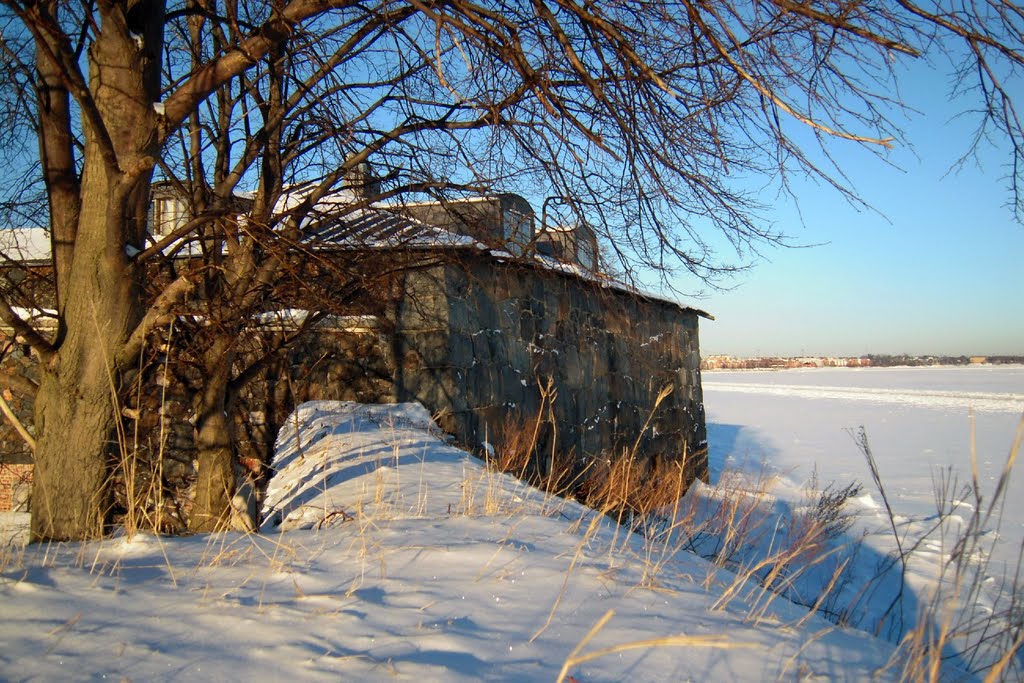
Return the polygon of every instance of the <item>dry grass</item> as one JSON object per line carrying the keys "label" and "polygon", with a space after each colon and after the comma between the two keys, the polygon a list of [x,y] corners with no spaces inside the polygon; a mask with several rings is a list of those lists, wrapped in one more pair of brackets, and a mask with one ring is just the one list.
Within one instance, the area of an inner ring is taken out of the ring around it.
{"label": "dry grass", "polygon": [[[683,551],[697,551],[731,573],[709,573],[704,586],[719,596],[712,609],[737,609],[752,624],[802,628],[815,613],[842,625],[848,612],[835,602],[856,556],[858,540],[845,537],[852,520],[844,505],[862,492],[860,485],[809,487],[806,503],[785,520],[765,514],[773,502],[771,477],[725,473],[712,494],[712,514],[701,514],[688,498],[684,503],[683,463],[665,470],[637,463],[628,456],[593,466],[583,478],[586,500],[633,531],[643,532],[643,577],[637,587],[656,588],[663,572],[674,572],[671,560]],[[972,445],[972,481],[964,488],[946,478],[936,484],[938,537],[949,539],[942,555],[947,558],[938,588],[922,600],[922,608],[904,631],[888,670],[901,680],[935,682],[949,678],[949,666],[985,681],[1018,680],[1024,673],[1024,595],[1017,588],[1024,578],[1021,561],[998,586],[1004,597],[991,612],[982,598],[993,573],[988,559],[999,536],[989,531],[997,523],[1024,435],[1023,419],[992,494],[982,494]],[[901,592],[911,591],[904,566],[923,539],[908,544],[898,533],[895,517],[865,437],[862,443],[898,542],[893,564],[901,573]],[[624,649],[672,645],[671,639],[626,643],[580,656],[582,649],[606,623],[603,619],[567,658],[559,680],[570,680],[571,667]],[[780,625],[770,607],[782,595],[808,607],[806,614],[794,622]],[[793,589],[800,578],[829,560],[832,564],[815,595],[794,596]],[[971,502],[972,517],[962,525],[953,523],[964,499]],[[879,629],[903,603],[897,598],[878,624]],[[566,581],[581,557],[582,542],[567,571]],[[860,596],[872,596],[872,584],[861,587]],[[883,581],[885,571],[880,571],[868,584]],[[744,553],[752,547],[761,547],[762,553]],[[558,599],[548,616],[548,624],[558,606]]]}
{"label": "dry grass", "polygon": [[[684,451],[678,458],[638,458],[639,438],[628,448],[614,454],[580,460],[573,453],[559,450],[556,433],[551,439],[550,451],[538,452],[538,437],[544,424],[553,424],[552,403],[556,394],[550,382],[541,391],[541,405],[535,417],[522,421],[508,418],[498,433],[499,447],[488,449],[483,456],[488,469],[513,475],[553,497],[575,499],[629,527],[641,524],[656,512],[672,506],[681,497],[689,483],[687,479],[688,454]],[[648,425],[661,404],[672,391],[669,387],[659,393],[647,419]]]}
{"label": "dry grass", "polygon": [[572,667],[604,657],[635,649],[649,649],[663,647],[681,647],[690,648],[701,647],[721,649],[731,649],[757,647],[757,644],[731,641],[725,636],[694,636],[680,635],[626,642],[603,648],[585,654],[581,652],[614,616],[614,610],[608,610],[580,641],[566,658],[555,683],[562,683],[567,680],[576,680],[568,675]]}

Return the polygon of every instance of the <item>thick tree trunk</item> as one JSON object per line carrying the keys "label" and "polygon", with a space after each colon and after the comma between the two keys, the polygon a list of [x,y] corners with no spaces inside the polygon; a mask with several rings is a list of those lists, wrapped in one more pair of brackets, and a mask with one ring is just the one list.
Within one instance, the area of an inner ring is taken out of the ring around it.
{"label": "thick tree trunk", "polygon": [[110,192],[88,191],[98,185],[107,186],[108,176],[102,163],[87,162],[83,185],[86,191],[75,251],[75,260],[64,302],[67,333],[55,355],[44,365],[36,405],[36,422],[39,437],[35,457],[37,477],[34,484],[32,532],[36,539],[73,539],[94,536],[102,532],[102,522],[107,512],[107,460],[116,414],[116,390],[119,374],[115,359],[141,317],[131,269],[122,251],[110,249],[110,225],[123,215],[122,206],[112,205]]}
{"label": "thick tree trunk", "polygon": [[[43,366],[36,406],[37,441],[31,527],[34,539],[72,540],[99,535],[109,509],[108,449],[117,413],[116,395],[127,342],[143,316],[135,267],[125,251],[129,246],[140,250],[145,232],[145,215],[157,137],[157,121],[152,105],[159,97],[159,62],[164,4],[156,0],[143,0],[127,11],[121,4],[101,7],[101,28],[89,50],[91,107],[83,107],[83,167],[80,191],[81,203],[73,249],[62,252],[72,261],[61,265],[63,291],[59,292],[64,333]],[[75,207],[51,204],[54,225],[65,225]]]}
{"label": "thick tree trunk", "polygon": [[235,480],[232,443],[226,433],[228,420],[221,415],[207,418],[198,432],[198,464],[196,489],[189,521],[189,530],[196,532],[212,532],[232,527],[232,500],[235,490]]}
{"label": "thick tree trunk", "polygon": [[52,359],[44,366],[36,402],[36,425],[39,432],[35,459],[37,475],[34,486],[32,531],[36,539],[74,539],[99,535],[107,510],[107,460],[116,414],[116,390],[119,374],[115,359],[122,350],[129,334],[141,317],[131,271],[123,255],[109,249],[107,224],[122,214],[120,206],[110,206],[110,192],[89,192],[98,178],[105,180],[103,169],[87,164],[83,186],[86,190],[75,253],[75,262],[64,301],[67,334]]}
{"label": "thick tree trunk", "polygon": [[103,532],[104,522],[109,508],[108,471],[105,454],[113,420],[108,382],[76,381],[69,379],[68,375],[76,375],[74,367],[62,373],[44,372],[36,400],[36,425],[38,434],[31,508],[31,533],[34,540],[74,540],[99,536]]}

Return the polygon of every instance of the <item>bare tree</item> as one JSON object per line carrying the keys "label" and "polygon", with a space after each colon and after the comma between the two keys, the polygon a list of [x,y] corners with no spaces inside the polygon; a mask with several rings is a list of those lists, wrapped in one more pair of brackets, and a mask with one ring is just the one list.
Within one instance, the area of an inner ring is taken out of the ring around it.
{"label": "bare tree", "polygon": [[[1024,61],[1021,8],[998,0],[978,3],[765,2],[530,2],[291,0],[266,3],[138,0],[92,2],[3,0],[3,51],[17,62],[31,45],[36,102],[25,106],[39,141],[38,176],[48,199],[57,298],[57,333],[47,336],[18,314],[9,299],[0,300],[0,316],[32,346],[43,364],[36,402],[37,449],[32,531],[36,538],[79,538],[101,533],[107,493],[104,449],[116,419],[115,397],[148,335],[198,291],[215,306],[225,330],[262,305],[304,238],[319,203],[338,188],[350,171],[370,159],[386,173],[385,196],[499,189],[560,198],[568,210],[597,229],[628,273],[637,266],[685,270],[706,279],[732,268],[710,249],[706,231],[720,231],[741,252],[784,239],[757,219],[758,203],[733,180],[755,174],[812,173],[849,195],[838,159],[843,143],[885,149],[900,132],[890,119],[899,60],[938,50],[952,57],[956,88],[978,90],[980,136],[998,132],[1010,145],[1008,183],[1016,212],[1021,214],[1022,127],[1011,93]],[[146,215],[155,171],[186,193],[190,220],[154,245]],[[195,267],[171,267],[167,258],[183,240],[195,245]],[[230,203],[239,188],[254,191],[252,206],[240,221]],[[226,400],[221,377],[205,387],[207,408]],[[295,203],[282,202],[287,186],[302,180],[310,189]],[[223,453],[223,440],[211,423],[208,451]],[[830,165],[818,165],[805,140],[826,152]],[[231,343],[211,350],[211,359],[232,357]],[[202,504],[216,520],[219,499]]]}

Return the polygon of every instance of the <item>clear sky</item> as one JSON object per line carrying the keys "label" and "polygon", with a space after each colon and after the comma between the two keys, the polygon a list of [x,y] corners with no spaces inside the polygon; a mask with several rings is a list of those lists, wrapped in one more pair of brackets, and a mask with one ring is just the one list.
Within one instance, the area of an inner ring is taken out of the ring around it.
{"label": "clear sky", "polygon": [[[914,148],[898,147],[888,155],[896,169],[846,143],[832,148],[860,195],[884,215],[856,210],[830,188],[812,183],[797,184],[800,214],[790,201],[765,199],[774,206],[767,217],[801,243],[823,245],[809,248],[768,250],[754,268],[727,283],[732,289],[685,301],[714,315],[716,321],[701,321],[701,347],[703,355],[857,355],[872,353],[1024,355],[1024,227],[1014,220],[1006,178],[1007,149],[987,148],[980,163],[953,173],[946,173],[965,150],[974,121],[951,118],[964,107],[949,104],[944,73],[920,65],[903,86],[906,101],[921,111],[905,123],[906,139]],[[695,285],[682,279],[677,284],[682,291],[693,291]]]}

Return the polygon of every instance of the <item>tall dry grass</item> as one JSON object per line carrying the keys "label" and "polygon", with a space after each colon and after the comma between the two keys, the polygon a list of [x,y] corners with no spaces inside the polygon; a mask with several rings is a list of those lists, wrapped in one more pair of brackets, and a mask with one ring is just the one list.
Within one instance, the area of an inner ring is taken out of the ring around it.
{"label": "tall dry grass", "polygon": [[[900,591],[886,610],[901,626],[898,651],[888,666],[903,680],[936,682],[945,679],[947,664],[987,682],[1024,679],[1024,542],[1016,552],[1016,564],[1002,571],[992,560],[998,545],[1006,498],[1010,491],[1011,478],[1024,438],[1024,416],[1020,420],[1008,454],[991,493],[986,493],[980,483],[973,414],[970,431],[971,480],[961,485],[951,471],[940,474],[935,483],[936,514],[930,534],[908,545],[902,538],[873,452],[863,427],[852,435],[866,460],[883,501],[897,550],[892,560],[900,570]],[[907,583],[908,563],[919,543],[926,538],[938,539],[943,559],[934,589],[919,598],[919,607],[912,619],[903,613],[903,592],[911,590]],[[961,516],[965,509],[971,511],[965,521]]]}
{"label": "tall dry grass", "polygon": [[[989,559],[998,540],[1001,512],[1024,432],[1024,418],[992,493],[983,493],[979,481],[972,423],[971,481],[960,487],[950,475],[935,482],[936,514],[932,532],[910,540],[900,528],[884,482],[863,431],[855,434],[882,502],[896,549],[864,580],[864,539],[848,534],[856,518],[846,504],[864,492],[860,483],[818,485],[816,475],[809,484],[805,502],[780,514],[774,502],[772,477],[726,471],[710,494],[710,504],[702,509],[697,497],[687,495],[686,452],[676,461],[639,459],[635,447],[612,457],[596,458],[582,464],[569,458],[547,457],[547,471],[532,463],[536,421],[506,425],[502,448],[485,456],[489,467],[517,475],[553,495],[574,498],[619,523],[624,533],[636,532],[644,537],[642,586],[655,588],[679,552],[695,552],[730,574],[708,573],[704,585],[718,594],[713,610],[739,609],[751,623],[776,625],[771,607],[781,598],[807,608],[804,616],[789,626],[800,627],[817,613],[838,626],[850,626],[855,613],[873,615],[873,621],[857,620],[855,625],[899,644],[890,667],[902,681],[940,681],[957,672],[989,681],[1024,678],[1024,549],[1020,549],[1016,565],[1004,576],[995,576]],[[906,567],[912,555],[936,534],[944,540],[943,564],[936,590],[922,595],[914,588]],[[896,573],[896,590],[881,609],[865,602],[880,599],[882,585],[890,586]],[[965,524],[954,523],[968,499],[972,512]],[[1002,594],[995,610],[988,610],[992,593]],[[921,605],[913,615],[901,613],[910,602]],[[579,560],[578,554],[568,568],[566,581]]]}

